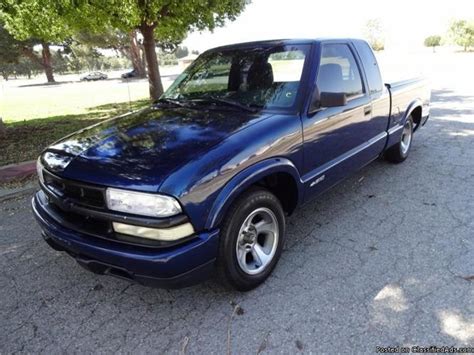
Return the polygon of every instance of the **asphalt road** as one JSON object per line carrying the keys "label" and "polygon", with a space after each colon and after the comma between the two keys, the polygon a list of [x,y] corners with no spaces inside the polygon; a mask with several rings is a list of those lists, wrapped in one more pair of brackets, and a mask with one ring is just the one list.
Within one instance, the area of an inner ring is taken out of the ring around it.
{"label": "asphalt road", "polygon": [[396,166],[378,160],[318,200],[303,207],[289,220],[287,242],[281,261],[268,281],[256,290],[246,293],[229,292],[213,281],[191,288],[171,291],[147,288],[113,278],[96,276],[83,270],[70,257],[50,249],[41,239],[39,230],[30,211],[28,196],[0,203],[0,353],[23,352],[35,353],[82,352],[225,353],[230,351],[237,354],[306,352],[321,353],[372,353],[379,346],[474,345],[474,127],[474,93],[466,81],[465,90],[456,87],[459,77],[452,80],[450,88],[434,87],[432,116],[426,127],[415,135],[413,150],[405,163]]}

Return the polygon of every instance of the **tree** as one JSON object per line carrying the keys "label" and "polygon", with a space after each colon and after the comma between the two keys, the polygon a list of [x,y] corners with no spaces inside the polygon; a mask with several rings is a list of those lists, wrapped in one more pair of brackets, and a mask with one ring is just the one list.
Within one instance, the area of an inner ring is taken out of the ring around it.
{"label": "tree", "polygon": [[162,47],[179,43],[184,39],[189,31],[207,29],[212,30],[217,27],[224,25],[226,20],[234,20],[243,10],[249,0],[189,0],[185,1],[175,0],[111,0],[107,1],[97,0],[76,0],[84,10],[80,11],[93,13],[96,21],[93,26],[97,27],[105,23],[126,32],[138,29],[143,37],[144,52],[147,64],[151,98],[156,99],[160,97],[163,91],[156,51],[157,44]]}
{"label": "tree", "polygon": [[12,36],[8,32],[0,22],[0,71],[5,80],[7,80],[12,71],[12,67],[18,62],[21,55],[21,51],[22,43],[18,41]]}
{"label": "tree", "polygon": [[437,35],[433,35],[428,37],[424,40],[424,45],[427,47],[431,47],[433,48],[433,52],[435,52],[435,48],[440,45],[441,41],[441,36]]}
{"label": "tree", "polygon": [[54,79],[50,46],[51,43],[60,44],[71,35],[70,26],[68,26],[68,21],[67,10],[74,9],[70,4],[66,7],[66,2],[50,0],[24,0],[20,2],[13,0],[5,0],[0,3],[0,18],[5,24],[5,28],[19,41],[31,40],[42,46],[41,58],[37,57],[33,50],[33,46],[27,46],[23,47],[23,53],[33,61],[37,62],[43,67],[48,82],[54,82]]}
{"label": "tree", "polygon": [[373,49],[373,50],[377,51],[384,50],[385,44],[385,31],[383,27],[382,23],[380,19],[372,19],[367,22],[364,30],[365,36],[367,40]]}
{"label": "tree", "polygon": [[146,65],[144,55],[141,54],[144,53],[143,46],[143,42],[141,38],[139,38],[139,33],[137,29],[132,29],[129,33],[130,46],[129,50],[130,58],[132,62],[133,68],[137,75],[137,77],[143,78],[146,77]]}
{"label": "tree", "polygon": [[146,77],[146,65],[142,54],[143,50],[143,46],[141,36],[137,30],[133,30],[126,32],[109,27],[103,29],[99,32],[95,33],[89,32],[82,30],[74,34],[74,42],[92,47],[98,47],[106,49],[113,49],[125,57],[129,58],[138,77]]}
{"label": "tree", "polygon": [[469,22],[465,20],[456,20],[451,23],[448,34],[451,40],[458,45],[463,47],[466,52],[470,47],[474,46],[474,21]]}
{"label": "tree", "polygon": [[185,46],[181,47],[181,46],[176,49],[175,54],[176,58],[184,58],[184,57],[188,56],[189,52],[188,48]]}

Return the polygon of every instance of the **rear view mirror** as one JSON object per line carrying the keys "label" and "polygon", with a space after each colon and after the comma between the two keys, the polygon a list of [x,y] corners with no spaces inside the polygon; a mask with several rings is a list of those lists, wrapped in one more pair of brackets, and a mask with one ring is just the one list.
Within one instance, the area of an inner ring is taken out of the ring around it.
{"label": "rear view mirror", "polygon": [[345,93],[322,92],[321,92],[319,101],[320,107],[330,107],[345,106],[347,103],[347,98]]}

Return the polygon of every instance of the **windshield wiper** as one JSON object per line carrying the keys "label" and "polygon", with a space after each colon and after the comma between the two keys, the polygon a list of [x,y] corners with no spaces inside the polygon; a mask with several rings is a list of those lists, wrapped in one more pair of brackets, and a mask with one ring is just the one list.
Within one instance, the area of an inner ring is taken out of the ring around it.
{"label": "windshield wiper", "polygon": [[187,105],[183,102],[179,100],[175,99],[165,98],[161,98],[157,100],[156,99],[155,104],[165,103],[166,104],[170,104],[179,107],[186,107]]}
{"label": "windshield wiper", "polygon": [[197,99],[192,100],[190,101],[199,102],[211,102],[223,104],[241,109],[250,112],[254,113],[258,111],[258,109],[235,101],[222,98],[215,97],[213,96],[208,96],[210,97],[205,97]]}

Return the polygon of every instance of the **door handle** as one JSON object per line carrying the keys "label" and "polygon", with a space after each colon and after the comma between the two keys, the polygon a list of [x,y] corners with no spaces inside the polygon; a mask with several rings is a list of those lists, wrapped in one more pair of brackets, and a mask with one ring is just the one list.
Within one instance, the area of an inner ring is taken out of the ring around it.
{"label": "door handle", "polygon": [[369,106],[365,106],[364,109],[364,115],[368,115],[371,114],[372,110],[372,108],[369,104]]}

